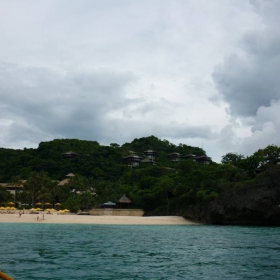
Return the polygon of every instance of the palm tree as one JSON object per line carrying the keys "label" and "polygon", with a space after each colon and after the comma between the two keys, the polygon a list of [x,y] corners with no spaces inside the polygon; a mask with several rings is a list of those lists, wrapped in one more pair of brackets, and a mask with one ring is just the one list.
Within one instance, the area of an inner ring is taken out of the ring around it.
{"label": "palm tree", "polygon": [[87,178],[84,178],[83,183],[84,183],[83,194],[82,192],[83,202],[83,206],[87,208],[89,207],[87,206],[94,204],[95,200],[94,202],[95,199],[94,199],[96,195],[95,182],[93,178],[91,177]]}
{"label": "palm tree", "polygon": [[26,188],[31,192],[32,203],[32,207],[36,206],[35,205],[35,200],[36,194],[38,190],[38,186],[39,182],[38,173],[36,172],[31,172],[26,184]]}
{"label": "palm tree", "polygon": [[15,190],[14,199],[14,205],[16,205],[16,198],[17,192],[17,188],[22,185],[22,182],[20,176],[13,176],[11,179],[11,185],[14,186]]}
{"label": "palm tree", "polygon": [[67,185],[68,185],[74,194],[79,194],[83,191],[84,187],[84,178],[81,176],[77,175],[75,176],[70,178]]}
{"label": "palm tree", "polygon": [[39,171],[41,172],[31,172],[27,182],[28,189],[31,191],[32,195],[32,207],[36,206],[35,205],[35,200],[38,199],[36,198],[45,200],[45,199],[50,196],[47,196],[47,191],[48,193],[51,191],[47,190],[51,183],[51,179],[49,178],[47,173],[43,171]]}
{"label": "palm tree", "polygon": [[61,186],[59,186],[57,181],[51,181],[48,187],[50,192],[51,198],[51,202],[53,208],[54,206],[56,196],[57,197],[61,195],[62,189],[61,191]]}
{"label": "palm tree", "polygon": [[45,202],[51,199],[51,195],[50,190],[47,186],[43,186],[39,191],[37,198],[41,201],[42,201],[43,207],[45,203]]}
{"label": "palm tree", "polygon": [[7,192],[7,189],[1,186],[0,187],[0,204],[4,203],[8,201],[12,198],[12,196],[8,190]]}
{"label": "palm tree", "polygon": [[26,183],[25,183],[23,188],[19,195],[20,199],[23,203],[24,200],[25,205],[30,205],[32,200],[32,191],[30,189],[28,184]]}

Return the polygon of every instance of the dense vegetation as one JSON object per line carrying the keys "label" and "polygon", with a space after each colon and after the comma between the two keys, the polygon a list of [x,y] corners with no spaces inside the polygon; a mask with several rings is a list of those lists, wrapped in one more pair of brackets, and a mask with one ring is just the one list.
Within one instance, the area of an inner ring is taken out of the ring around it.
{"label": "dense vegetation", "polygon": [[[273,170],[279,172],[280,148],[272,145],[247,157],[233,153],[229,153],[223,156],[221,165],[213,162],[208,165],[201,165],[192,160],[182,160],[175,165],[166,156],[174,151],[184,155],[191,154],[202,155],[206,153],[200,148],[181,144],[177,146],[165,140],[151,136],[134,140],[121,146],[115,143],[108,146],[103,146],[94,141],[85,141],[73,139],[54,140],[49,142],[42,142],[37,149],[14,150],[10,149],[0,149],[0,182],[13,182],[14,185],[19,184],[21,179],[28,180],[23,189],[14,199],[23,203],[33,205],[38,201],[55,203],[60,202],[66,207],[74,211],[85,208],[93,207],[99,204],[110,200],[116,203],[124,192],[132,201],[134,208],[142,208],[148,212],[164,214],[178,214],[187,206],[200,204],[214,199],[224,192],[230,189],[246,188],[251,187]],[[122,163],[123,158],[133,151],[142,156],[144,151],[150,149],[157,151],[156,165],[142,164],[137,168],[130,168]],[[57,181],[65,178],[67,173],[74,173],[75,177],[71,178],[68,184],[61,186],[57,186]],[[4,189],[0,187],[0,204],[6,202],[12,198]],[[61,155],[69,151],[75,151],[79,156],[70,160],[65,158]]]}

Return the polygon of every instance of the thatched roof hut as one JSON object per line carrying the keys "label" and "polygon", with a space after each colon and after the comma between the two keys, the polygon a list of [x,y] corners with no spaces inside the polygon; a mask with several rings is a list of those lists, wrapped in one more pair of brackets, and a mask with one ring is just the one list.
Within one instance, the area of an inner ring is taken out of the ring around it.
{"label": "thatched roof hut", "polygon": [[125,204],[130,203],[131,203],[131,201],[124,193],[123,195],[119,200],[118,202],[121,203],[127,203]]}
{"label": "thatched roof hut", "polygon": [[128,205],[132,203],[130,199],[124,194],[123,195],[118,201],[118,202],[120,205],[121,208],[122,204],[126,205],[127,208],[130,206]]}
{"label": "thatched roof hut", "polygon": [[69,183],[70,178],[76,176],[72,173],[70,173],[66,175],[66,178],[59,182],[58,185],[61,186],[65,185],[65,184]]}

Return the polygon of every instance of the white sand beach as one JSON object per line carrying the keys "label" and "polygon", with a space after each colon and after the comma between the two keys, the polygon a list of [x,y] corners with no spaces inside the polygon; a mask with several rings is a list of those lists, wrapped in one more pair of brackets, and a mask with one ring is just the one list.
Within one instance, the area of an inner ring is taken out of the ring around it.
{"label": "white sand beach", "polygon": [[[192,225],[197,223],[186,219],[182,217],[176,216],[154,216],[150,217],[128,216],[86,216],[71,214],[58,215],[55,213],[52,215],[48,214],[44,214],[44,220],[42,213],[38,214],[23,214],[20,218],[18,214],[0,214],[0,223],[45,223],[68,224],[91,224],[124,225]],[[40,218],[37,220],[38,216]]]}

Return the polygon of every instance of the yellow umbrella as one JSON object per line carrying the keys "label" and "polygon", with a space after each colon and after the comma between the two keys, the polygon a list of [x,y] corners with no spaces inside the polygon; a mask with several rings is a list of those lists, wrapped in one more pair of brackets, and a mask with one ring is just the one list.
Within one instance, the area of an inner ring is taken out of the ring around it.
{"label": "yellow umbrella", "polygon": [[32,208],[28,210],[32,211],[35,211],[37,209],[35,208]]}
{"label": "yellow umbrella", "polygon": [[66,209],[62,210],[65,212],[70,212],[70,210]]}
{"label": "yellow umbrella", "polygon": [[61,203],[57,203],[54,205],[59,206],[61,205]]}
{"label": "yellow umbrella", "polygon": [[36,208],[37,211],[41,211],[43,209],[39,208]]}
{"label": "yellow umbrella", "polygon": [[14,203],[13,202],[9,202],[6,204],[10,205],[14,205]]}
{"label": "yellow umbrella", "polygon": [[53,208],[48,210],[51,212],[56,212],[57,210]]}
{"label": "yellow umbrella", "polygon": [[0,207],[0,210],[5,210],[6,208],[5,209],[2,205],[2,207]]}
{"label": "yellow umbrella", "polygon": [[6,207],[6,210],[10,210],[12,208],[10,207]]}
{"label": "yellow umbrella", "polygon": [[37,202],[36,205],[42,205],[42,203],[41,202]]}
{"label": "yellow umbrella", "polygon": [[16,210],[18,209],[14,207],[10,207],[10,210]]}
{"label": "yellow umbrella", "polygon": [[45,205],[51,205],[51,203],[47,202],[46,201]]}

